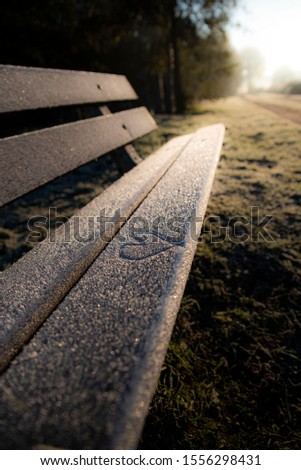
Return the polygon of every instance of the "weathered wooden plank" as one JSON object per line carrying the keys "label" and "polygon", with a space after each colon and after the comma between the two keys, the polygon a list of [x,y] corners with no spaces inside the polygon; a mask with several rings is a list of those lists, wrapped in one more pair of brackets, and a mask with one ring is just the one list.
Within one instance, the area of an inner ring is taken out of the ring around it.
{"label": "weathered wooden plank", "polygon": [[[119,180],[85,207],[79,211],[63,226],[57,229],[55,234],[41,243],[0,276],[0,321],[1,325],[0,334],[0,371],[6,366],[13,355],[30,337],[77,281],[125,221],[138,206],[163,175],[190,139],[192,135],[186,135],[172,140],[155,153],[150,156],[128,174]],[[112,221],[105,226],[103,212]],[[35,227],[31,225],[33,232],[28,235],[34,235]],[[47,223],[43,229],[49,229]]]}
{"label": "weathered wooden plank", "polygon": [[137,95],[129,83],[125,76],[119,75],[77,71],[36,68],[15,66],[0,65],[0,112],[8,112],[77,104],[106,102],[110,101],[127,100],[137,99]]}
{"label": "weathered wooden plank", "polygon": [[156,123],[146,108],[140,107],[111,115],[98,117],[28,133],[6,138],[0,141],[0,206],[59,176],[72,170],[85,163],[132,141],[136,138],[150,132],[156,128]]}
{"label": "weathered wooden plank", "polygon": [[[141,163],[142,159],[137,152],[134,147],[130,143],[121,149],[113,154],[114,161],[120,173],[123,174],[136,166],[137,164]],[[108,106],[103,105],[99,107],[99,109],[103,115],[107,115],[112,114]]]}
{"label": "weathered wooden plank", "polygon": [[[1,422],[0,441],[3,448],[26,448],[40,445],[68,448],[105,448],[124,449],[134,447],[137,443],[150,400],[156,384],[189,272],[206,207],[222,142],[223,126],[218,125],[197,132],[174,163],[111,242],[95,261],[91,267],[39,330],[28,345],[16,358],[3,376],[1,383],[0,418]],[[141,228],[133,234],[133,226]]]}

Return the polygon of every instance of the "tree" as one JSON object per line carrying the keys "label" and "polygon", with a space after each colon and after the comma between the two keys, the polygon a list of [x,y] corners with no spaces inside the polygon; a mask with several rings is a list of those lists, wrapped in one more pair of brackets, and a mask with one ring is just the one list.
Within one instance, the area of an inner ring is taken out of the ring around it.
{"label": "tree", "polygon": [[167,51],[166,57],[168,58],[167,66],[169,79],[170,111],[182,113],[185,109],[186,103],[185,91],[183,87],[183,76],[192,75],[194,66],[191,70],[187,69],[184,59],[183,45],[189,44],[192,49],[194,49],[205,43],[206,39],[219,33],[223,33],[223,28],[228,22],[231,11],[236,5],[236,0],[165,0],[164,2],[159,1],[154,10],[157,12],[157,22],[161,23],[164,34],[162,44],[164,44]]}
{"label": "tree", "polygon": [[281,92],[285,87],[287,85],[292,82],[295,78],[295,74],[289,67],[285,66],[282,66],[276,70],[273,75],[272,80],[272,84],[271,88],[275,91],[279,91]]}
{"label": "tree", "polygon": [[189,75],[184,76],[183,83],[183,88],[188,102],[205,98],[213,99],[224,96],[235,94],[241,80],[241,70],[239,57],[235,54],[223,33],[215,31],[205,39],[200,38],[198,46],[194,48],[186,47],[185,51],[184,62],[192,71]]}
{"label": "tree", "polygon": [[[193,98],[193,90],[190,83],[198,79],[202,82],[206,76],[211,84],[211,91],[214,82],[215,93],[218,93],[216,70],[225,69],[227,55],[224,48],[225,37],[222,33],[237,0],[153,0],[149,3],[138,0],[45,0],[41,2],[37,0],[11,0],[3,4],[0,19],[0,62],[22,65],[91,70],[126,74],[146,105],[157,111],[165,112],[183,112],[188,100]],[[203,61],[204,74],[196,74],[196,70],[201,70],[200,61]],[[215,47],[212,43],[219,37]],[[199,88],[195,86],[195,96]]]}
{"label": "tree", "polygon": [[242,70],[243,76],[246,82],[248,92],[252,92],[256,89],[256,85],[258,81],[262,77],[264,69],[264,60],[262,56],[258,50],[254,48],[244,48],[240,54]]}

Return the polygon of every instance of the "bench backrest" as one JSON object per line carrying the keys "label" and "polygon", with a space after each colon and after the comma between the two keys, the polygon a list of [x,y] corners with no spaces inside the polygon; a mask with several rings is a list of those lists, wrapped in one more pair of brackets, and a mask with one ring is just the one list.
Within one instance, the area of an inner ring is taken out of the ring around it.
{"label": "bench backrest", "polygon": [[[224,129],[221,124],[172,139],[83,207],[63,224],[59,223],[53,237],[45,220],[47,237],[0,275],[0,422],[0,448],[11,449],[40,448],[131,449],[137,445],[149,404],[158,379],[195,251],[221,148]],[[2,81],[3,114],[7,130],[0,144],[2,204],[74,168],[155,128],[154,120],[143,107],[110,114],[113,100],[133,100],[136,96],[124,77],[88,73],[30,69],[3,66],[0,70]],[[46,123],[47,128],[32,131],[9,136],[9,125],[18,115],[29,123],[29,112],[45,122],[40,112],[41,106],[54,106],[55,110],[94,102],[102,116],[88,118],[57,125]],[[14,205],[22,207],[22,200],[3,209],[8,214]]]}
{"label": "bench backrest", "polygon": [[[97,104],[99,116],[83,119],[28,132],[23,126],[22,133],[0,139],[0,207],[5,204],[52,180],[90,161],[115,149],[123,146],[155,129],[156,123],[145,107],[139,107],[120,111],[113,114],[108,113],[108,107],[102,108],[101,103],[128,102],[137,99],[137,95],[125,77],[120,75],[74,71],[32,68],[2,65],[0,69],[0,110],[2,122],[24,119],[25,125],[28,112],[35,110],[66,107]],[[84,116],[77,107],[77,116]]]}

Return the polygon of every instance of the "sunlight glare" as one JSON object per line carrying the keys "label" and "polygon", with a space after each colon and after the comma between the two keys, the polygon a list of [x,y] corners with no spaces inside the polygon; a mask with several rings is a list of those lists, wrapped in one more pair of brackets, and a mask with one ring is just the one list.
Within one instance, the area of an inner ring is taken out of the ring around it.
{"label": "sunlight glare", "polygon": [[301,1],[297,0],[244,0],[248,13],[238,9],[233,21],[240,22],[242,29],[232,28],[229,32],[230,40],[235,49],[240,51],[244,48],[249,47],[256,48],[261,54],[265,61],[265,80],[271,79],[274,73],[281,67],[285,66],[291,70],[296,77],[301,75],[301,56],[300,52],[301,36],[300,19],[301,21]]}

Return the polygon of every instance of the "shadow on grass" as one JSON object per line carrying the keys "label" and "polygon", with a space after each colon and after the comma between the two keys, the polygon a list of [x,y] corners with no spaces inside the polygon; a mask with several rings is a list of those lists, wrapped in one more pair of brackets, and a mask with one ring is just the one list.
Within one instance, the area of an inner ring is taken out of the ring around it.
{"label": "shadow on grass", "polygon": [[301,324],[297,314],[301,299],[300,288],[300,267],[289,263],[281,253],[266,246],[254,249],[251,245],[229,245],[217,250],[207,244],[201,244],[194,261],[170,347],[161,376],[159,386],[148,417],[140,445],[142,449],[299,449],[301,444],[301,416],[300,405],[301,383]]}
{"label": "shadow on grass", "polygon": [[73,171],[66,174],[43,186],[34,190],[0,209],[0,219],[1,223],[0,236],[0,253],[1,257],[0,270],[4,270],[32,248],[26,240],[29,233],[27,229],[27,223],[30,218],[34,216],[48,217],[50,207],[56,207],[60,217],[68,217],[72,216],[74,212],[82,207],[89,202],[120,177],[110,155],[106,155],[94,161],[88,163]]}

